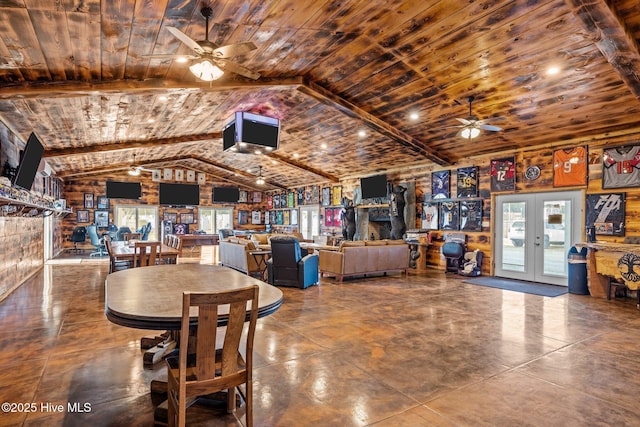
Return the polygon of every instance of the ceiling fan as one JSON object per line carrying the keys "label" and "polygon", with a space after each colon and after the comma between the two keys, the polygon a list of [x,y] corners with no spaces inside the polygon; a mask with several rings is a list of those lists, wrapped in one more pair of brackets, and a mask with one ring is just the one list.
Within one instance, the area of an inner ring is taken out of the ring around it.
{"label": "ceiling fan", "polygon": [[259,78],[260,74],[227,59],[238,56],[243,55],[257,48],[253,42],[248,42],[219,46],[209,40],[209,19],[212,15],[213,11],[211,7],[206,6],[201,9],[201,14],[205,19],[205,40],[195,41],[178,29],[174,27],[166,27],[170,32],[185,45],[192,49],[194,53],[191,55],[146,55],[147,58],[157,58],[161,59],[174,58],[184,58],[193,60],[190,70],[194,75],[202,80],[209,81],[215,80],[221,77],[226,70],[255,80]]}
{"label": "ceiling fan", "polygon": [[472,103],[475,99],[472,95],[467,98],[469,105],[469,116],[466,118],[455,118],[463,125],[451,126],[454,128],[461,128],[459,135],[463,138],[468,139],[472,139],[479,136],[481,130],[492,131],[501,131],[503,128],[487,124],[492,121],[505,119],[502,117],[496,117],[480,120],[472,114]]}
{"label": "ceiling fan", "polygon": [[149,172],[154,172],[154,170],[152,169],[148,169],[141,166],[134,166],[135,162],[135,154],[133,154],[133,160],[132,164],[128,169],[127,173],[132,176],[139,176],[142,171]]}

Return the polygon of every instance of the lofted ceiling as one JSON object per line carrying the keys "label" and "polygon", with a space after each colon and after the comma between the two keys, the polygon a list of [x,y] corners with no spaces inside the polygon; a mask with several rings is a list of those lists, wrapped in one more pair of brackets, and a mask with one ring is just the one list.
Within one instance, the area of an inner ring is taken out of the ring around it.
{"label": "lofted ceiling", "polygon": [[[294,187],[416,167],[446,167],[475,156],[612,135],[636,137],[640,130],[640,4],[635,0],[397,0],[276,0],[272,1],[130,0],[0,0],[0,120],[25,141],[33,130],[45,144],[47,161],[62,179],[93,176],[126,169],[134,163],[145,168],[182,167],[206,172],[225,182],[234,182],[254,188],[254,173],[261,165],[268,189]],[[199,82],[188,70],[188,65],[171,59],[150,59],[148,55],[191,53],[166,27],[175,27],[195,40],[204,40],[205,28],[201,7],[212,7],[209,39],[220,45],[252,41],[257,49],[233,60],[261,75],[256,81],[228,73],[213,83]],[[235,111],[248,111],[281,119],[280,150],[268,155],[223,153],[221,129]],[[474,96],[473,115],[503,129],[497,132],[485,131],[474,141],[460,139],[457,119],[469,116],[469,96]],[[559,74],[547,75],[549,66],[558,66]]]}

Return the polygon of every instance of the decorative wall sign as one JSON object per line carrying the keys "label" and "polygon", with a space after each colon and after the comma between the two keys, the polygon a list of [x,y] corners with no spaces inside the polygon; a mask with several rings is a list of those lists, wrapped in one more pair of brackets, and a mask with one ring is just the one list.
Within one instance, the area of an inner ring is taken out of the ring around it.
{"label": "decorative wall sign", "polygon": [[289,225],[290,223],[290,210],[284,210],[283,212],[282,210],[283,216],[283,225]]}
{"label": "decorative wall sign", "polygon": [[262,193],[257,191],[254,191],[252,197],[252,201],[255,203],[261,203],[262,201]]}
{"label": "decorative wall sign", "polygon": [[94,223],[99,227],[108,227],[109,221],[109,211],[107,210],[95,210],[94,213]]}
{"label": "decorative wall sign", "polygon": [[325,209],[324,220],[324,224],[326,227],[330,227],[333,226],[333,209],[331,208],[327,208]]}
{"label": "decorative wall sign", "polygon": [[602,235],[624,236],[625,232],[625,203],[626,193],[608,193],[606,194],[590,194],[586,195],[586,227],[595,227],[595,233]]}
{"label": "decorative wall sign", "polygon": [[276,209],[280,208],[280,196],[279,194],[275,194],[274,196],[273,194],[273,208]]}
{"label": "decorative wall sign", "polygon": [[181,169],[176,169],[175,172],[175,181],[183,181],[184,179],[184,171]]}
{"label": "decorative wall sign", "polygon": [[553,152],[553,187],[559,187],[585,185],[587,184],[587,171],[588,167],[587,158],[587,146],[560,149]]}
{"label": "decorative wall sign", "polygon": [[429,230],[439,230],[439,220],[438,222],[439,214],[439,204],[436,202],[426,202],[423,204],[422,221],[422,226],[421,228]]}
{"label": "decorative wall sign", "polygon": [[269,209],[273,209],[273,195],[267,195],[267,208]]}
{"label": "decorative wall sign", "polygon": [[622,146],[603,150],[603,160],[602,189],[614,188],[635,187],[640,186],[640,146],[631,145],[627,146]]}
{"label": "decorative wall sign", "polygon": [[287,207],[293,208],[294,206],[295,208],[295,193],[292,191],[288,193],[287,198]]}
{"label": "decorative wall sign", "polygon": [[282,192],[280,196],[280,208],[286,208],[288,203],[287,194],[286,192]]}
{"label": "decorative wall sign", "polygon": [[195,182],[196,178],[195,171],[189,170],[187,170],[186,173],[186,180],[189,182]]}
{"label": "decorative wall sign", "polygon": [[259,211],[252,211],[251,218],[251,223],[254,224],[261,224],[261,212]]}
{"label": "decorative wall sign", "polygon": [[157,182],[161,181],[162,177],[162,174],[160,170],[159,169],[156,169],[152,170],[152,180],[153,182]]}
{"label": "decorative wall sign", "polygon": [[330,187],[324,187],[322,188],[321,205],[324,206],[329,206],[331,203],[331,191]]}
{"label": "decorative wall sign", "polygon": [[163,215],[164,222],[165,221],[169,221],[174,224],[177,223],[177,213],[171,213],[165,212]]}
{"label": "decorative wall sign", "polygon": [[450,198],[450,170],[445,170],[443,171],[432,172],[431,177],[431,183],[432,187],[431,192],[432,198],[435,199]]}
{"label": "decorative wall sign", "polygon": [[508,191],[515,191],[515,156],[503,158],[491,160],[490,164],[491,190],[493,192]]}
{"label": "decorative wall sign", "polygon": [[98,196],[97,199],[97,208],[100,209],[109,209],[109,199],[105,196]]}
{"label": "decorative wall sign", "polygon": [[180,219],[182,223],[189,224],[193,224],[194,222],[194,214],[192,213],[181,213],[180,215]]}
{"label": "decorative wall sign", "polygon": [[298,209],[292,209],[291,211],[290,224],[293,225],[298,225]]}
{"label": "decorative wall sign", "polygon": [[198,184],[202,184],[202,185],[206,183],[206,174],[204,173],[198,173],[197,176],[197,180]]}
{"label": "decorative wall sign", "polygon": [[305,203],[305,189],[303,188],[299,188],[297,191],[297,201],[299,207]]}
{"label": "decorative wall sign", "polygon": [[342,208],[334,208],[333,211],[333,219],[332,226],[335,227],[342,227]]}
{"label": "decorative wall sign", "polygon": [[311,204],[319,204],[320,202],[320,187],[316,185],[315,185],[311,187],[312,196],[311,200]]}
{"label": "decorative wall sign", "polygon": [[332,203],[330,203],[334,206],[340,206],[342,203],[342,187],[340,186],[334,186],[336,187],[332,187]]}
{"label": "decorative wall sign", "polygon": [[276,210],[276,219],[275,223],[278,225],[283,225],[283,212],[282,210],[278,210],[277,212]]}
{"label": "decorative wall sign", "polygon": [[238,202],[241,203],[247,203],[248,201],[248,192],[243,190],[241,190],[239,191],[239,195]]}
{"label": "decorative wall sign", "polygon": [[530,166],[525,170],[524,175],[525,179],[530,180],[535,180],[539,177],[541,172],[539,167],[537,166]]}
{"label": "decorative wall sign", "polygon": [[482,231],[482,208],[483,202],[480,198],[476,200],[461,200],[459,209],[460,217],[460,230],[467,231]]}
{"label": "decorative wall sign", "polygon": [[440,230],[459,230],[459,201],[444,201],[440,203]]}
{"label": "decorative wall sign", "polygon": [[90,220],[90,215],[89,210],[78,210],[76,211],[77,217],[76,219],[77,223],[88,223]]}
{"label": "decorative wall sign", "polygon": [[466,167],[457,169],[457,197],[461,198],[478,197],[478,167]]}
{"label": "decorative wall sign", "polygon": [[163,171],[163,180],[172,180],[173,176],[173,170],[170,168],[164,168]]}
{"label": "decorative wall sign", "polygon": [[178,223],[173,225],[173,234],[177,235],[181,235],[188,234],[189,232],[189,225],[187,224],[182,223]]}
{"label": "decorative wall sign", "polygon": [[238,223],[241,225],[247,225],[249,222],[249,211],[245,210],[239,210],[238,215]]}
{"label": "decorative wall sign", "polygon": [[93,209],[94,207],[94,194],[92,193],[85,193],[84,196],[84,208],[87,209]]}

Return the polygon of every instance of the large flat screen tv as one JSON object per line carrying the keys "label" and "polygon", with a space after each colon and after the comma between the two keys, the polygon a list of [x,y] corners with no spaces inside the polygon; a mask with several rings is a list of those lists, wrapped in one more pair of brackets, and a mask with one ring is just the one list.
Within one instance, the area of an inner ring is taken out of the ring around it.
{"label": "large flat screen tv", "polygon": [[276,150],[279,145],[279,121],[278,119],[245,112],[236,112],[232,120],[223,127],[223,150],[229,150],[242,153],[259,151],[262,152],[268,152]]}
{"label": "large flat screen tv", "polygon": [[141,186],[140,182],[128,182],[110,181],[106,181],[106,197],[110,199],[118,198],[125,199],[140,199],[142,195]]}
{"label": "large flat screen tv", "polygon": [[218,202],[237,203],[239,199],[239,187],[213,187],[212,200],[214,202]]}
{"label": "large flat screen tv", "polygon": [[361,178],[360,182],[361,186],[361,195],[362,199],[385,198],[387,197],[387,174],[382,174],[380,175],[371,176],[369,177]]}
{"label": "large flat screen tv", "polygon": [[199,185],[195,184],[185,184],[163,183],[159,183],[159,204],[164,205],[182,206],[191,205],[199,205],[200,198],[199,191]]}
{"label": "large flat screen tv", "polygon": [[44,147],[35,134],[31,132],[22,155],[15,177],[13,181],[13,185],[27,190],[30,190],[33,184],[44,151]]}

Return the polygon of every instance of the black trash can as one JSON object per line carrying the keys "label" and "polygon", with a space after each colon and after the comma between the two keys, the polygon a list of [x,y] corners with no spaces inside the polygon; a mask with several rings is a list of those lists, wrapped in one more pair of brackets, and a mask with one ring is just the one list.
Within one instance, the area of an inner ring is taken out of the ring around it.
{"label": "black trash can", "polygon": [[574,294],[585,295],[589,295],[587,280],[587,273],[586,262],[587,248],[583,247],[579,252],[575,246],[570,249],[568,256],[568,292]]}

